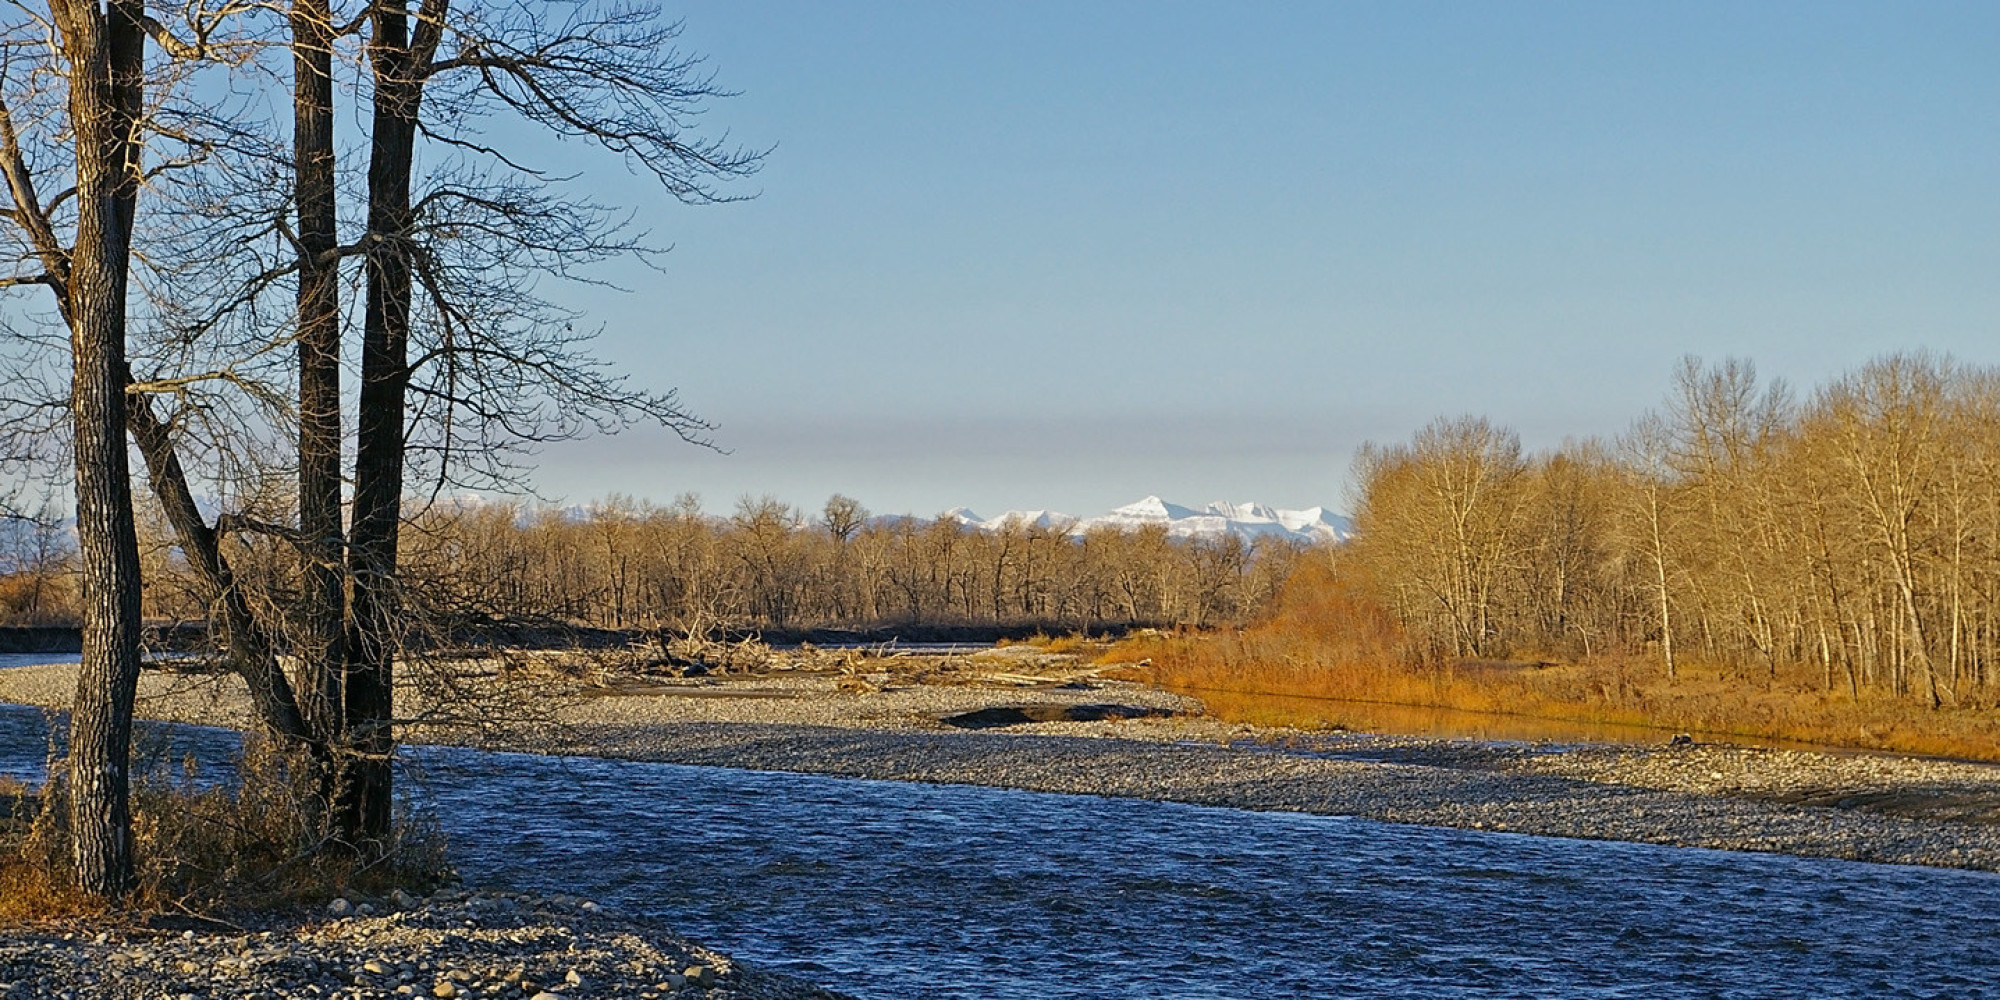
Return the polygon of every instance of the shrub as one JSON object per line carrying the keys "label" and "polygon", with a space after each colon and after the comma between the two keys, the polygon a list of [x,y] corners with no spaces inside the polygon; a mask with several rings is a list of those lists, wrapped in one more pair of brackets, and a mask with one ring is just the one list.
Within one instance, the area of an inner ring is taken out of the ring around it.
{"label": "shrub", "polygon": [[[132,800],[136,885],[124,905],[137,914],[167,910],[219,913],[310,904],[348,893],[384,895],[398,888],[424,892],[450,879],[442,835],[433,820],[405,809],[395,825],[394,839],[381,859],[365,862],[321,836],[308,769],[264,740],[249,737],[221,780],[209,779],[190,757],[174,765],[161,756],[151,766],[135,767]],[[15,783],[7,788],[7,815],[0,829],[0,926],[105,913],[105,902],[78,891],[70,880],[65,777],[61,761],[54,761],[47,781],[36,788]]]}

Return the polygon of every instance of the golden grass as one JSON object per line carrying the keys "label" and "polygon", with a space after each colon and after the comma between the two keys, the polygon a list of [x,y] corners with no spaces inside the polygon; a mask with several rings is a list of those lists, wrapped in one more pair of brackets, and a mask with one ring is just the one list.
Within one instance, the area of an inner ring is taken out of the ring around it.
{"label": "golden grass", "polygon": [[1816,672],[1741,672],[1704,664],[1687,665],[1671,680],[1657,663],[1626,657],[1603,657],[1586,662],[1486,661],[1417,662],[1408,654],[1392,620],[1359,589],[1315,563],[1293,578],[1265,621],[1242,631],[1132,640],[1114,647],[1098,662],[1132,664],[1123,674],[1195,697],[1217,718],[1251,724],[1313,728],[1348,725],[1354,717],[1381,719],[1383,712],[1356,711],[1356,703],[1500,714],[1564,724],[1642,727],[1707,735],[2000,761],[2000,712],[1979,705],[1933,711],[1919,701],[1863,692],[1858,703],[1842,691],[1826,693]]}
{"label": "golden grass", "polygon": [[1095,641],[1078,634],[1070,634],[1051,636],[1042,631],[1038,631],[1025,639],[1017,640],[1002,638],[996,643],[997,647],[1024,645],[1049,653],[1071,653],[1083,651],[1097,645]]}
{"label": "golden grass", "polygon": [[[160,911],[222,913],[313,904],[351,891],[380,896],[396,889],[427,890],[448,877],[441,836],[430,823],[405,817],[387,861],[364,865],[348,854],[316,850],[299,786],[277,755],[252,744],[231,783],[197,784],[191,766],[178,774],[158,767],[135,778],[132,799],[137,885],[117,909],[122,916],[139,917]],[[72,882],[61,778],[39,787],[0,782],[0,927],[102,917],[111,911],[104,900],[79,891]]]}

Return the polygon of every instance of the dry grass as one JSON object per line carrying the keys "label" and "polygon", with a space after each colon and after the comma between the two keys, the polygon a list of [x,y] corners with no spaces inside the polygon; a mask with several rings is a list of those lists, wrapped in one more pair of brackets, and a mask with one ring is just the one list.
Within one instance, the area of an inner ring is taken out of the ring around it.
{"label": "dry grass", "polygon": [[1229,721],[1310,728],[1338,725],[1353,714],[1341,702],[1493,713],[1566,724],[1628,726],[1734,737],[2000,761],[2000,712],[1973,707],[1934,711],[1913,700],[1825,692],[1820,677],[1685,664],[1673,680],[1655,663],[1627,657],[1604,657],[1586,662],[1460,660],[1425,664],[1410,656],[1394,622],[1357,587],[1314,562],[1294,576],[1265,621],[1239,632],[1140,638],[1119,644],[1099,662],[1134,664],[1125,675],[1202,699],[1210,714]]}
{"label": "dry grass", "polygon": [[1083,652],[1098,644],[1097,641],[1078,634],[1069,634],[1053,636],[1038,631],[1025,639],[1018,640],[1003,638],[996,643],[997,647],[1024,645],[1032,647],[1044,652],[1056,654]]}
{"label": "dry grass", "polygon": [[[120,916],[139,918],[155,913],[224,914],[318,903],[342,894],[384,895],[396,889],[427,890],[449,877],[441,834],[422,818],[403,817],[388,857],[365,865],[346,853],[322,850],[326,839],[315,836],[300,781],[281,756],[252,742],[226,782],[204,781],[190,762],[179,768],[155,767],[135,777],[132,795],[137,886],[119,908]],[[59,764],[51,781],[38,787],[8,781],[0,791],[0,927],[102,917],[108,912],[105,901],[77,890],[70,878],[64,785]]]}

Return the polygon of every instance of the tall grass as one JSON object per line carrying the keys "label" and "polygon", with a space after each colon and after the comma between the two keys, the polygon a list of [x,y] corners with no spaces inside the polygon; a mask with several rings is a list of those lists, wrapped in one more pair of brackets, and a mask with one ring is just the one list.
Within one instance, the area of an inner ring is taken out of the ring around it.
{"label": "tall grass", "polygon": [[[399,888],[423,891],[449,878],[442,835],[429,819],[405,813],[396,826],[394,840],[382,859],[363,863],[350,853],[334,850],[316,831],[315,812],[302,770],[262,741],[248,739],[228,776],[204,776],[191,760],[139,769],[133,780],[132,803],[137,884],[119,909],[131,916],[159,912],[225,913],[318,903],[347,892],[381,896]],[[71,879],[66,779],[59,760],[41,786],[0,783],[0,927],[105,914],[106,902],[78,890]]]}
{"label": "tall grass", "polygon": [[1311,728],[1338,725],[1357,714],[1340,703],[1362,703],[1503,714],[1560,723],[1641,727],[1731,737],[2000,760],[2000,714],[1987,707],[1932,710],[1906,700],[1826,691],[1818,675],[1685,663],[1675,679],[1644,656],[1606,655],[1579,662],[1544,659],[1478,660],[1428,658],[1417,654],[1389,613],[1371,598],[1365,582],[1337,572],[1323,560],[1309,560],[1294,573],[1262,620],[1241,631],[1134,638],[1114,647],[1103,662],[1133,664],[1126,673],[1202,700],[1210,714],[1230,721]]}

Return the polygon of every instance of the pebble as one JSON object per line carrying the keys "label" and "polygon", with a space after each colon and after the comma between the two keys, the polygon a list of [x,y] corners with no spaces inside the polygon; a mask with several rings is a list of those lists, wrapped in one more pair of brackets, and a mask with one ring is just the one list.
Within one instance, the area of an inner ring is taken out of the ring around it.
{"label": "pebble", "polygon": [[[0,934],[0,998],[148,997],[163,1000],[234,997],[267,1000],[356,1000],[387,995],[455,1000],[584,1000],[588,997],[640,998],[652,992],[669,993],[697,980],[709,986],[728,977],[730,1000],[849,1000],[799,980],[771,973],[737,974],[731,960],[693,944],[642,918],[608,917],[572,923],[582,904],[514,894],[469,894],[460,901],[432,899],[390,915],[320,922],[295,917],[247,932],[176,934],[172,947],[140,947],[94,931],[46,936]],[[473,905],[497,915],[477,929],[463,929],[461,917]],[[661,975],[662,968],[688,968],[689,975]],[[562,976],[557,985],[543,988],[544,977]]]}

